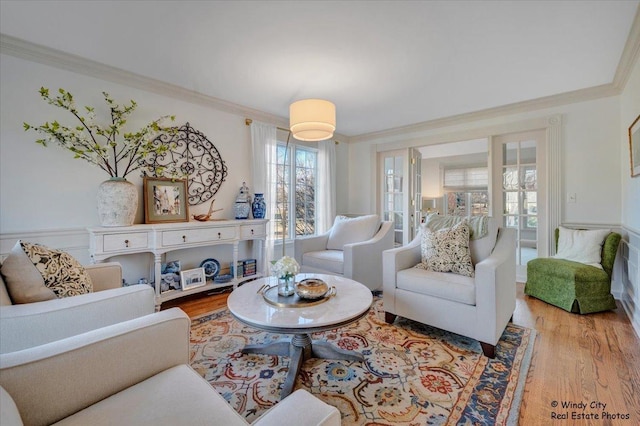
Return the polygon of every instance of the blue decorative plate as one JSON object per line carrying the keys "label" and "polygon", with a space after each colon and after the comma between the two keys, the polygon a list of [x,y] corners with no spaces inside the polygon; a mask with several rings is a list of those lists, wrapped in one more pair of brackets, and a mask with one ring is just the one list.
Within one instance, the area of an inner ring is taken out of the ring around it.
{"label": "blue decorative plate", "polygon": [[220,264],[216,259],[210,258],[202,261],[200,267],[204,267],[205,276],[210,279],[216,277],[220,271]]}

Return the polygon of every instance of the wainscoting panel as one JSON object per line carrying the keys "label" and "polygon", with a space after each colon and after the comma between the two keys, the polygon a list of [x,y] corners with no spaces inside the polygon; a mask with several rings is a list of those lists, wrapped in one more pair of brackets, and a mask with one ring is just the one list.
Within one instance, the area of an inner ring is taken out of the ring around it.
{"label": "wainscoting panel", "polygon": [[90,264],[89,250],[89,237],[86,228],[72,228],[70,229],[30,231],[21,232],[5,233],[0,234],[0,259],[4,260],[18,240],[22,240],[43,245],[65,251],[72,255],[83,264]]}
{"label": "wainscoting panel", "polygon": [[625,227],[621,249],[623,267],[622,270],[622,291],[619,298],[638,336],[640,336],[640,231]]}

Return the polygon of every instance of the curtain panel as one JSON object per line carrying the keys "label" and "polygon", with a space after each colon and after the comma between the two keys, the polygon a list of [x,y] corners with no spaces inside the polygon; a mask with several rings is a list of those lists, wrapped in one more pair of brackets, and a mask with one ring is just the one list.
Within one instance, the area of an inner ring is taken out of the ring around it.
{"label": "curtain panel", "polygon": [[251,132],[252,153],[253,165],[253,185],[256,193],[263,193],[266,206],[266,218],[270,220],[267,224],[267,237],[265,245],[265,255],[267,262],[265,266],[265,271],[270,275],[271,260],[274,260],[274,229],[276,206],[276,168],[277,130],[276,126],[264,123],[253,121],[250,126]]}

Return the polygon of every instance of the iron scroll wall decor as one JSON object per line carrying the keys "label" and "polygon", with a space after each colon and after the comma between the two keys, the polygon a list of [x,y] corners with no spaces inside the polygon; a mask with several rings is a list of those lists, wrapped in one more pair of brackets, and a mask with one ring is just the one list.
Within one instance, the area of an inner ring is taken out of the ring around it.
{"label": "iron scroll wall decor", "polygon": [[[219,152],[213,144],[204,134],[190,126],[189,122],[169,133],[163,133],[156,137],[151,143],[155,145],[166,144],[169,148],[163,154],[152,154],[143,160],[145,166],[148,166],[150,170],[162,170],[167,172],[159,174],[165,177],[172,177],[166,174],[187,176],[188,182],[188,199],[189,205],[197,205],[208,201],[215,195],[226,178],[228,173],[226,165]],[[156,174],[154,177],[161,177]]]}

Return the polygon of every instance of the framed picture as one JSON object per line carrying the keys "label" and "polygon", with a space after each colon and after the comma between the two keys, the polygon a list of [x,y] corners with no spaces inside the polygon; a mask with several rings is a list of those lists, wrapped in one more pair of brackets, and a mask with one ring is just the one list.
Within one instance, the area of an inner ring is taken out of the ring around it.
{"label": "framed picture", "polygon": [[144,199],[145,223],[187,222],[189,218],[188,213],[188,203],[186,202],[187,186],[187,181],[183,179],[182,180],[166,178],[159,178],[145,177],[143,184]]}
{"label": "framed picture", "polygon": [[186,290],[197,287],[204,286],[206,283],[204,268],[203,267],[182,271],[180,272],[181,280],[181,284],[182,290]]}
{"label": "framed picture", "polygon": [[630,156],[631,176],[634,177],[640,175],[640,114],[634,121],[629,128],[629,140]]}

